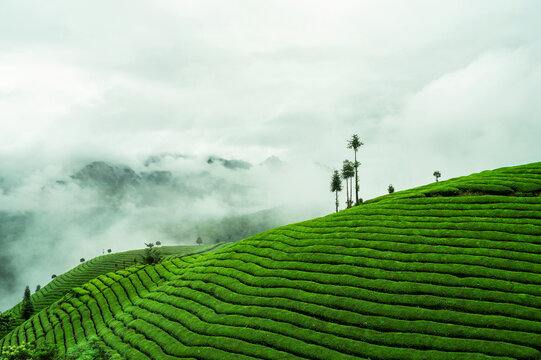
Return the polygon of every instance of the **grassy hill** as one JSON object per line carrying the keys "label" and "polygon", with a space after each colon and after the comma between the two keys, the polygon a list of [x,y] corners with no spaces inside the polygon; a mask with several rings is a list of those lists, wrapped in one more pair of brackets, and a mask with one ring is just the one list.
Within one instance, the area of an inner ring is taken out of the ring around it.
{"label": "grassy hill", "polygon": [[71,289],[65,296],[48,306],[0,340],[0,348],[28,341],[56,344],[61,352],[95,334],[118,358],[137,359],[451,359],[477,360],[484,359],[541,359],[541,162],[483,172],[380,197],[353,208],[323,217],[266,231],[220,249],[202,254],[172,258],[154,266],[138,265],[100,275]]}
{"label": "grassy hill", "polygon": [[[36,313],[49,306],[71,291],[72,288],[79,286],[103,274],[113,271],[117,271],[142,262],[142,257],[144,253],[144,249],[133,250],[100,256],[86,261],[69,271],[56,277],[45,286],[30,296]],[[171,256],[181,256],[204,252],[225,245],[224,243],[204,246],[166,246],[158,247],[160,254],[166,259]],[[22,321],[19,317],[22,303],[21,302],[8,311],[17,317],[16,325],[20,325]]]}

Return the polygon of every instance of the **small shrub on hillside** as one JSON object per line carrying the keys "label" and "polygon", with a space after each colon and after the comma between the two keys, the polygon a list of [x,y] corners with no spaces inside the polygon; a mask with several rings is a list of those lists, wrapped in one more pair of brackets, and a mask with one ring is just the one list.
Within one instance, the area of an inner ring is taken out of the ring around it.
{"label": "small shrub on hillside", "polygon": [[85,258],[81,258],[80,261],[81,263],[85,262]]}
{"label": "small shrub on hillside", "polygon": [[39,292],[41,288],[42,287],[38,284],[36,287],[35,292]]}
{"label": "small shrub on hillside", "polygon": [[91,337],[87,341],[77,345],[69,350],[65,357],[65,360],[107,360],[112,358],[110,352],[99,346],[99,339],[96,337]]}
{"label": "small shrub on hillside", "polygon": [[394,189],[395,190],[392,184],[391,183],[388,187],[388,193],[390,194],[394,193]]}
{"label": "small shrub on hillside", "polygon": [[113,251],[111,249],[107,249],[107,251],[109,254]]}
{"label": "small shrub on hillside", "polygon": [[16,346],[10,346],[3,348],[0,352],[0,360],[24,360],[28,359],[35,360],[57,360],[59,359],[57,351],[53,346],[40,347],[36,347],[33,343],[26,344],[25,342],[20,345]]}
{"label": "small shrub on hillside", "polygon": [[56,274],[52,274],[51,277],[51,279],[53,279],[57,277],[57,275]]}
{"label": "small shrub on hillside", "polygon": [[162,245],[161,244],[161,242],[160,241],[156,241],[155,245],[158,246]]}

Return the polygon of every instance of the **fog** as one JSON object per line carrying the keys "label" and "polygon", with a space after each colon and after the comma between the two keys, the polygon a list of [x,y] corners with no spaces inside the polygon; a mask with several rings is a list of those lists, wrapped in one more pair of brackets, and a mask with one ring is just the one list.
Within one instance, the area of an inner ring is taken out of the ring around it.
{"label": "fog", "polygon": [[[333,212],[335,199],[328,186],[333,169],[340,169],[343,159],[353,159],[353,152],[345,147],[347,140],[356,132],[365,144],[359,151],[360,197],[367,199],[384,194],[391,183],[397,191],[433,181],[432,172],[440,170],[442,180],[488,169],[540,161],[541,105],[537,94],[541,93],[541,5],[537,0],[415,1],[250,1],[131,1],[5,0],[0,2],[0,251],[0,309],[5,309],[21,297],[25,285],[45,284],[53,273],[60,273],[108,248],[118,251],[142,246],[145,241],[192,244],[196,233],[232,218],[275,208],[266,221],[268,227]],[[117,174],[100,183],[84,168],[96,161],[105,174]],[[274,155],[286,164],[281,166],[258,165]],[[46,260],[52,253],[59,262]],[[340,194],[342,209],[346,195]]]}
{"label": "fog", "polygon": [[[11,186],[3,186],[0,198],[0,215],[2,222],[2,264],[0,282],[0,308],[5,309],[19,301],[26,284],[34,288],[37,284],[44,285],[50,281],[52,274],[60,274],[77,265],[80,258],[90,259],[110,248],[114,252],[144,247],[144,243],[160,241],[164,245],[194,245],[199,235],[207,245],[220,241],[234,241],[275,226],[326,214],[332,206],[326,201],[327,193],[319,189],[326,184],[326,170],[316,165],[291,166],[275,157],[255,166],[240,160],[212,157],[197,157],[162,154],[151,156],[139,164],[127,165],[95,161],[78,169],[51,166],[36,170],[25,177],[11,179]],[[306,182],[306,176],[319,180]]]}

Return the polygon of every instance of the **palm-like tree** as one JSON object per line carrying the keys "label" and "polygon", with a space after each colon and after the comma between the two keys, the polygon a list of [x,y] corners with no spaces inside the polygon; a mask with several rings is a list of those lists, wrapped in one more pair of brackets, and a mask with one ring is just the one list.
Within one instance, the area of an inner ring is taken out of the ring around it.
{"label": "palm-like tree", "polygon": [[[351,207],[353,202],[352,199],[352,179],[354,176],[354,167],[352,162],[348,160],[344,160],[341,175],[343,179],[344,179],[346,183],[345,187],[346,187],[347,198],[346,202],[347,208]],[[349,192],[348,189],[348,178],[349,180]]]}
{"label": "palm-like tree", "polygon": [[339,206],[338,197],[338,192],[342,190],[342,185],[339,173],[336,169],[332,176],[330,192],[335,192],[336,196],[336,203],[335,201],[336,207],[336,212],[338,212],[338,204]]}
{"label": "palm-like tree", "polygon": [[361,163],[357,162],[356,155],[357,151],[364,143],[360,141],[360,140],[357,134],[353,134],[351,140],[348,141],[348,143],[347,148],[355,150],[354,151],[354,161],[353,165],[355,170],[356,198],[356,205],[360,204],[359,203],[359,199],[358,194],[359,190],[358,179],[358,168],[360,164]]}
{"label": "palm-like tree", "polygon": [[437,170],[433,173],[433,177],[434,175],[436,179],[436,182],[438,182],[438,178],[441,177],[441,173]]}

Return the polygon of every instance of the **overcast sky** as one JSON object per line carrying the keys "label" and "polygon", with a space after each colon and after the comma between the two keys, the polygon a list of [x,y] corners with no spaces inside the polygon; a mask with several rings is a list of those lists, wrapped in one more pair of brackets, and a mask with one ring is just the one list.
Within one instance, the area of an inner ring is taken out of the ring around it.
{"label": "overcast sky", "polygon": [[[362,197],[369,198],[385,193],[389,182],[398,190],[432,181],[432,171],[439,169],[444,179],[492,168],[541,161],[541,101],[541,2],[535,0],[417,1],[252,1],[142,1],[0,0],[0,167],[3,173],[28,172],[54,164],[61,166],[74,161],[101,159],[132,163],[154,153],[171,152],[204,156],[211,154],[258,163],[272,154],[292,163],[318,162],[337,169],[346,157],[352,158],[352,152],[346,148],[346,140],[356,132],[365,144],[359,152]],[[327,192],[332,205],[332,196],[326,183],[321,192]]]}

